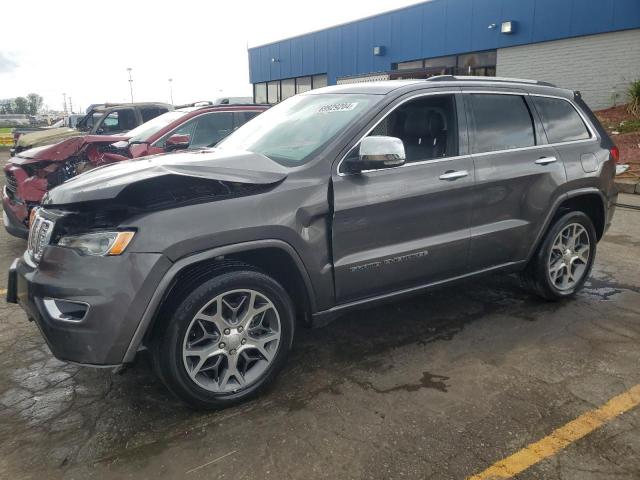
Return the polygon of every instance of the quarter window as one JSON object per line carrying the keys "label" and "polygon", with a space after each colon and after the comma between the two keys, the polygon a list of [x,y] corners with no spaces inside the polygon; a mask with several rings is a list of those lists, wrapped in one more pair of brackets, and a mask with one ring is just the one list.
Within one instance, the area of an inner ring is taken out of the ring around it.
{"label": "quarter window", "polygon": [[570,141],[581,140],[590,138],[590,135],[583,121],[575,109],[569,102],[560,99],[545,97],[533,97],[534,105],[540,116],[549,141],[551,143],[558,143]]}
{"label": "quarter window", "polygon": [[469,94],[468,98],[470,106],[472,125],[472,153],[478,153],[504,150],[534,146],[536,142],[532,117],[524,98],[519,95],[489,94]]}

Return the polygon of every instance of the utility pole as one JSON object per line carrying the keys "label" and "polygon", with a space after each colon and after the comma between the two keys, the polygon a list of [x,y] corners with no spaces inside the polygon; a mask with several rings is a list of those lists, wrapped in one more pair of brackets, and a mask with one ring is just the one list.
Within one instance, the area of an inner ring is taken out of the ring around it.
{"label": "utility pole", "polygon": [[172,105],[174,103],[173,98],[172,83],[173,79],[171,78],[168,79],[169,84],[170,94],[170,99]]}
{"label": "utility pole", "polygon": [[73,108],[72,99],[73,98],[69,97],[69,113],[72,114],[73,114]]}
{"label": "utility pole", "polygon": [[133,103],[133,92],[132,83],[133,83],[131,71],[133,70],[131,69],[133,68],[129,67],[127,69],[129,77],[128,82],[129,80],[130,89],[131,103]]}

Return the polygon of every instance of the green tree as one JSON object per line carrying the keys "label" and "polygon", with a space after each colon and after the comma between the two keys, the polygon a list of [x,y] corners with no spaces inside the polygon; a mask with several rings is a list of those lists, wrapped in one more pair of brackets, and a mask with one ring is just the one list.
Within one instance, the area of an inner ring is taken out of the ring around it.
{"label": "green tree", "polygon": [[14,112],[12,101],[4,101],[0,106],[0,114],[13,114]]}
{"label": "green tree", "polygon": [[43,97],[35,93],[30,93],[27,95],[28,105],[28,113],[31,115],[36,115],[40,110],[42,106],[43,102]]}
{"label": "green tree", "polygon": [[29,114],[29,101],[24,97],[16,97],[14,100],[15,107],[14,109],[14,113],[19,114]]}

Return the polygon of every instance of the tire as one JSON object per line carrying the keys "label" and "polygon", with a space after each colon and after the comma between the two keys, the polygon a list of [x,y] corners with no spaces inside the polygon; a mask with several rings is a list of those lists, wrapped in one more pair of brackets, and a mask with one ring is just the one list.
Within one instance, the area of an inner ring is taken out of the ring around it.
{"label": "tire", "polygon": [[[570,297],[582,289],[590,274],[596,254],[597,240],[595,228],[590,218],[582,212],[574,211],[565,214],[556,219],[549,228],[536,252],[530,261],[522,275],[526,287],[537,295],[547,300],[556,301]],[[571,241],[566,234],[571,234],[572,229],[574,234],[578,236],[575,244],[575,248],[571,248]],[[588,241],[588,255],[584,254],[585,241]],[[567,275],[570,270],[573,275]]]}
{"label": "tire", "polygon": [[216,276],[200,284],[177,300],[163,328],[156,334],[152,345],[154,369],[165,385],[172,393],[192,407],[199,409],[220,409],[239,403],[257,395],[273,381],[285,364],[294,338],[295,312],[291,299],[281,285],[265,274],[245,268],[215,274]]}

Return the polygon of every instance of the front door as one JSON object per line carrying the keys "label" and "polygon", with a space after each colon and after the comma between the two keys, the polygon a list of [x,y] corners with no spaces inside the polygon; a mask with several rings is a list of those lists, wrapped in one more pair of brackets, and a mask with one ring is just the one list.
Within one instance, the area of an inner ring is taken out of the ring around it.
{"label": "front door", "polygon": [[[337,302],[343,303],[374,295],[415,287],[462,275],[467,272],[471,204],[474,181],[473,160],[466,153],[466,127],[460,99],[453,94],[426,94],[407,100],[401,100],[376,124],[369,134],[398,137],[403,141],[407,157],[405,166],[352,174],[345,172],[340,165],[333,177],[334,210],[332,242]],[[358,155],[358,145],[348,155]]]}

